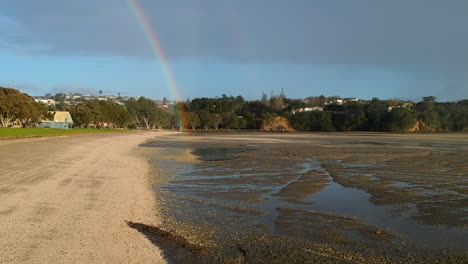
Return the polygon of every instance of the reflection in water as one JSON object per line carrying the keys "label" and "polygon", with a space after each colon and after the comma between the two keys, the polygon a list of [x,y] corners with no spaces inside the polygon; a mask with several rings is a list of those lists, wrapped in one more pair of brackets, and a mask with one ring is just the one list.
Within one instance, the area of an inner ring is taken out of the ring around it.
{"label": "reflection in water", "polygon": [[238,154],[247,151],[251,149],[245,146],[241,146],[239,147],[216,147],[202,148],[198,148],[193,151],[193,154],[199,157],[200,160],[205,161],[218,161],[234,159],[239,157]]}
{"label": "reflection in water", "polygon": [[[399,215],[393,214],[390,206],[377,206],[370,202],[370,194],[361,190],[342,186],[334,181],[318,160],[311,160],[293,163],[288,167],[274,167],[269,168],[245,167],[238,169],[230,168],[229,160],[237,158],[239,153],[250,149],[246,147],[235,147],[231,148],[202,148],[192,151],[202,160],[211,162],[225,160],[222,166],[201,166],[171,163],[171,167],[176,166],[176,177],[159,189],[171,194],[171,199],[176,199],[179,204],[185,203],[187,205],[174,211],[173,216],[180,221],[201,221],[221,226],[228,222],[233,229],[244,230],[254,227],[255,231],[276,232],[276,222],[281,214],[279,208],[307,210],[352,217],[367,224],[386,230],[400,233],[422,243],[436,247],[466,247],[465,232],[460,232],[459,228],[450,229],[445,226],[420,225],[410,218],[418,213],[416,206],[412,206]],[[287,198],[279,195],[283,190],[303,181],[307,175],[314,175],[320,179],[325,179],[325,183],[317,192],[306,195],[302,201]],[[384,167],[378,164],[355,164],[345,163],[346,168],[361,167]],[[346,230],[345,235],[362,241],[366,240],[351,230]],[[393,182],[398,187],[409,187],[414,186],[403,182]]]}
{"label": "reflection in water", "polygon": [[[144,145],[153,148],[155,168],[158,173],[154,184],[161,229],[185,238],[192,243],[209,249],[207,255],[208,263],[225,263],[217,257],[225,258],[231,263],[344,263],[351,262],[374,263],[434,263],[438,262],[465,263],[468,258],[468,243],[463,240],[466,235],[466,157],[462,141],[459,149],[420,146],[416,138],[373,137],[374,142],[389,142],[383,149],[374,144],[352,144],[357,136],[304,135],[300,134],[282,135],[272,134],[257,136],[236,134],[236,138],[224,134],[215,136],[179,137],[157,140]],[[190,255],[185,263],[194,263]],[[256,149],[246,148],[246,142]],[[195,161],[190,153],[197,155]]]}

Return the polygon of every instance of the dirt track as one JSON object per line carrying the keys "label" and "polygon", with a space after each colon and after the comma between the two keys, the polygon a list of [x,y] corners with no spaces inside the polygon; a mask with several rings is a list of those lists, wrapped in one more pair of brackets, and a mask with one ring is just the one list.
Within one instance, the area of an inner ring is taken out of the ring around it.
{"label": "dirt track", "polygon": [[154,201],[152,193],[146,184],[149,167],[146,161],[135,154],[137,145],[159,134],[148,132],[148,133],[54,137],[0,141],[0,263],[164,263],[160,250],[136,230],[128,227],[126,221],[138,222],[151,225],[156,221],[153,209]]}

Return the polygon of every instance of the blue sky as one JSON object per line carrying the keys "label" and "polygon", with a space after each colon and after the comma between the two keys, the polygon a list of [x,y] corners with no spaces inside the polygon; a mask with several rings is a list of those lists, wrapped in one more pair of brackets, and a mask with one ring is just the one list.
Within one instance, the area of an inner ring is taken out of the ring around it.
{"label": "blue sky", "polygon": [[[455,100],[468,97],[468,28],[468,1],[397,0],[387,1],[357,0],[353,1],[260,0],[254,1],[193,0],[165,1],[139,0],[164,50],[180,91],[181,99],[227,95],[242,95],[248,99],[258,99],[263,91],[269,94],[271,90],[278,94],[283,87],[288,97],[299,98],[316,95],[338,95],[345,96],[416,99],[428,95],[435,95],[441,100]],[[49,0],[1,0],[0,8],[0,85],[14,87],[33,95],[61,92],[97,93],[100,89],[108,94],[141,95],[153,98],[173,97],[174,93],[169,86],[158,61],[151,51],[150,44],[132,13],[127,0],[91,0],[71,1]]]}

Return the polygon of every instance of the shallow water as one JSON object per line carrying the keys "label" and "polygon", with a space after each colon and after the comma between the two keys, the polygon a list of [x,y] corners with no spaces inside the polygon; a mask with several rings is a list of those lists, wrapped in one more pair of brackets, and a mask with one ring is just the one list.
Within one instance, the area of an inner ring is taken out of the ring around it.
{"label": "shallow water", "polygon": [[314,203],[307,209],[323,212],[349,216],[357,218],[365,223],[403,234],[430,247],[437,248],[449,247],[450,248],[466,248],[466,238],[468,234],[460,228],[450,228],[445,226],[423,225],[417,223],[410,217],[417,215],[418,210],[414,205],[402,215],[392,215],[390,206],[378,206],[373,204],[369,201],[370,195],[362,190],[344,187],[336,183],[332,182],[325,189],[318,193],[307,198],[307,200]]}
{"label": "shallow water", "polygon": [[[219,211],[216,215],[228,214],[230,217],[235,216],[241,218],[253,218],[248,214],[234,212],[229,208],[241,208],[254,209],[263,212],[262,216],[253,220],[257,224],[264,224],[271,232],[275,232],[275,222],[280,213],[277,209],[282,208],[301,209],[353,217],[364,223],[401,234],[428,246],[438,248],[466,248],[466,232],[459,228],[450,228],[446,226],[422,225],[415,222],[411,217],[418,214],[418,209],[413,206],[400,215],[395,215],[389,206],[377,206],[370,202],[370,194],[362,190],[342,186],[334,181],[318,160],[311,160],[294,165],[293,170],[297,176],[280,186],[273,183],[267,184],[260,181],[237,182],[242,178],[259,177],[268,177],[285,174],[284,170],[279,172],[271,171],[264,173],[255,173],[255,168],[244,168],[237,170],[230,170],[234,173],[225,172],[225,168],[216,175],[216,168],[201,168],[194,165],[179,167],[176,178],[161,189],[188,199],[193,198],[207,203],[204,207]],[[302,203],[293,202],[276,195],[285,187],[298,180],[300,176],[314,171],[325,176],[329,179],[327,186],[317,193],[307,196]],[[238,158],[238,153],[246,151],[246,147],[235,147],[233,148],[205,148],[195,149],[192,153],[198,156],[201,160],[213,162]],[[263,202],[252,204],[241,199],[232,200],[228,193],[253,191],[254,192],[262,191],[266,192],[261,195]],[[384,166],[376,164],[357,164],[343,163],[346,168],[380,168]],[[409,183],[394,181],[393,185],[403,188],[418,186]],[[184,221],[190,217],[191,211],[178,213],[179,219]],[[203,219],[209,222],[223,223],[224,219]],[[202,210],[199,203],[196,210]],[[216,200],[210,195],[217,194]],[[358,235],[349,236],[360,239]],[[350,235],[353,231],[347,231]],[[236,181],[231,183],[230,179]]]}
{"label": "shallow water", "polygon": [[245,146],[241,146],[239,147],[215,147],[199,148],[195,149],[192,153],[197,156],[198,156],[200,160],[205,161],[218,161],[234,159],[239,157],[238,154],[247,151],[251,149]]}
{"label": "shallow water", "polygon": [[417,185],[416,185],[404,182],[398,181],[394,181],[393,184],[395,186],[403,188],[407,188],[419,186]]}
{"label": "shallow water", "polygon": [[[452,216],[463,216],[467,212],[462,203],[464,178],[459,175],[459,165],[438,158],[435,166],[456,168],[446,180],[429,169],[413,169],[414,164],[427,164],[425,158],[409,162],[405,160],[375,159],[371,150],[369,158],[352,155],[350,159],[335,151],[331,156],[328,150],[319,150],[313,147],[304,154],[298,155],[304,148],[301,144],[274,148],[264,145],[236,145],[242,142],[226,144],[219,148],[219,142],[186,143],[165,141],[148,144],[152,147],[162,146],[162,155],[167,155],[168,159],[158,158],[154,160],[156,167],[169,175],[164,182],[155,186],[159,205],[165,218],[169,221],[164,228],[172,229],[201,243],[212,241],[224,252],[238,252],[235,245],[244,245],[241,254],[245,250],[254,255],[254,260],[263,259],[270,250],[276,254],[300,254],[308,260],[300,248],[327,244],[344,254],[359,254],[370,251],[375,256],[392,256],[397,258],[415,254],[422,259],[429,252],[429,256],[436,256],[441,248],[468,250],[467,231],[461,219],[450,222]],[[177,158],[178,153],[187,153],[188,149],[201,163],[193,163]],[[254,244],[260,238],[272,247],[262,248],[262,243]],[[283,248],[284,243],[296,243],[295,247]],[[312,157],[308,153],[323,154],[327,157]],[[289,260],[298,261],[302,257],[292,256]],[[448,224],[433,224],[432,219]],[[379,191],[387,194],[378,197]],[[462,183],[461,187],[451,183]],[[364,149],[357,152],[366,153]]]}

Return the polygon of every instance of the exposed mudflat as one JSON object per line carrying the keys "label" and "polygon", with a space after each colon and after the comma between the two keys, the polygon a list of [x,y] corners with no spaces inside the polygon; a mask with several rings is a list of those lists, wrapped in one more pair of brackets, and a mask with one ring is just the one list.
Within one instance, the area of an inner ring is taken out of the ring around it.
{"label": "exposed mudflat", "polygon": [[162,217],[160,226],[136,226],[165,249],[170,260],[177,263],[191,263],[195,260],[207,263],[337,263],[350,262],[373,263],[432,263],[436,262],[467,263],[468,256],[468,134],[408,134],[352,133],[314,134],[224,133],[220,134],[183,134],[166,136],[141,146],[152,161],[156,176],[153,183],[156,194],[157,210]]}

